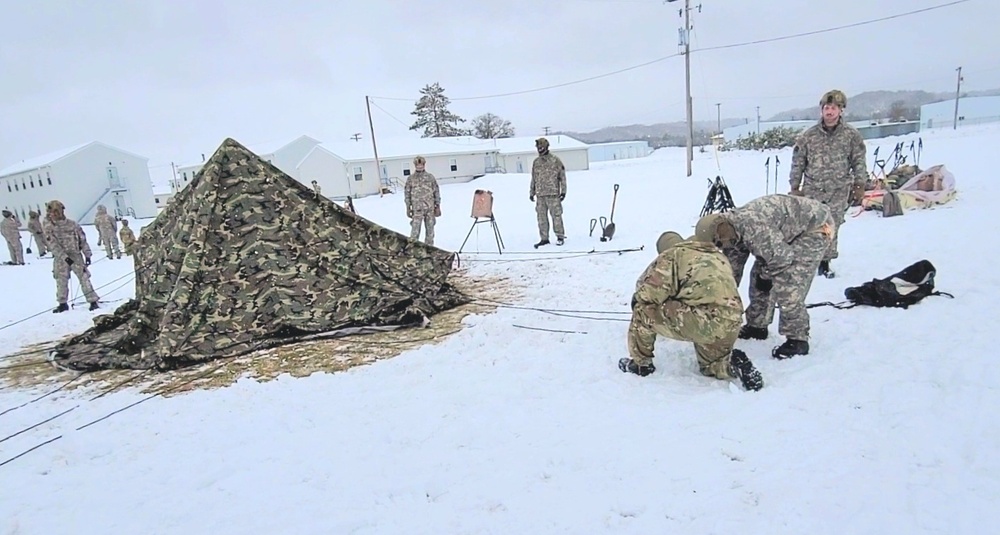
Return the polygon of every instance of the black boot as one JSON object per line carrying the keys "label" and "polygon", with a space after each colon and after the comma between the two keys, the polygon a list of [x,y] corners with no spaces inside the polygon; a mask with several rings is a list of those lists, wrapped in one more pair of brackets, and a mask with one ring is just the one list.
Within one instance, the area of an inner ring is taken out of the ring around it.
{"label": "black boot", "polygon": [[99,306],[97,301],[90,303],[89,310],[91,311],[99,309]]}
{"label": "black boot", "polygon": [[565,239],[561,237],[560,236],[557,240],[556,244],[557,246],[561,246],[565,243]]}
{"label": "black boot", "polygon": [[835,272],[830,269],[830,261],[824,260],[820,262],[817,272],[819,276],[820,275],[831,279],[835,277]]}
{"label": "black boot", "polygon": [[791,339],[789,338],[782,344],[776,347],[772,351],[772,357],[779,359],[786,359],[798,355],[805,355],[809,353],[809,345],[807,341]]}
{"label": "black boot", "polygon": [[731,373],[735,378],[739,379],[744,389],[752,391],[759,391],[763,386],[763,380],[761,375],[743,351],[734,348],[731,355]]}
{"label": "black boot", "polygon": [[619,367],[622,372],[632,373],[644,377],[650,375],[655,371],[655,366],[651,363],[647,365],[637,365],[631,358],[621,358],[618,363]]}
{"label": "black boot", "polygon": [[538,249],[541,245],[542,246],[550,244],[550,242],[548,239],[544,239],[538,242],[539,243],[534,244],[534,248]]}
{"label": "black boot", "polygon": [[67,303],[61,303],[51,312],[56,313],[61,313],[69,310],[69,307]]}
{"label": "black boot", "polygon": [[741,327],[738,337],[741,339],[747,339],[766,340],[769,334],[767,327],[755,327],[748,324]]}

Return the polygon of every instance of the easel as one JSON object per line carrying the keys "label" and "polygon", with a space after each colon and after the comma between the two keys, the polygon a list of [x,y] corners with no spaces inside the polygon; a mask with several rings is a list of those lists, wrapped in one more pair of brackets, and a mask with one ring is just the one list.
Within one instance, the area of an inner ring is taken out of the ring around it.
{"label": "easel", "polygon": [[502,254],[502,249],[505,248],[499,229],[492,210],[493,198],[491,191],[481,190],[475,190],[471,216],[475,219],[463,243],[458,252],[461,253],[473,230],[478,224],[485,223],[490,223],[493,230],[497,245],[499,254]]}

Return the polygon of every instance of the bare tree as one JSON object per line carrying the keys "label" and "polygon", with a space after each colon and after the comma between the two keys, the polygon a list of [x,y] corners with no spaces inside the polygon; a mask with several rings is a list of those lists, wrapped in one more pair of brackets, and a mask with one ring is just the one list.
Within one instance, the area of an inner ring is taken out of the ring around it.
{"label": "bare tree", "polygon": [[513,137],[515,132],[513,127],[509,121],[491,113],[486,113],[473,119],[472,124],[472,135],[480,139],[489,139]]}

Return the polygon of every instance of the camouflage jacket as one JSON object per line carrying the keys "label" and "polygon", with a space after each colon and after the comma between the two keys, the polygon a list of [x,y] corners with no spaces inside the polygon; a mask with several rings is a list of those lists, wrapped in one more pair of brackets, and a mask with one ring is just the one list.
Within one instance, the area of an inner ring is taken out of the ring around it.
{"label": "camouflage jacket", "polygon": [[109,214],[104,206],[99,205],[94,220],[94,225],[102,235],[117,232],[117,221]]}
{"label": "camouflage jacket", "polygon": [[732,272],[732,268],[726,257],[711,244],[693,241],[684,241],[659,254],[638,279],[634,296],[636,302],[660,306],[672,300],[694,307],[712,307],[715,313],[738,323],[742,315],[743,305]]}
{"label": "camouflage jacket", "polygon": [[43,234],[43,229],[41,219],[37,216],[33,217],[30,217],[27,226],[29,232],[37,237]]}
{"label": "camouflage jacket", "polygon": [[781,194],[773,194],[757,198],[730,212],[721,215],[732,224],[740,240],[735,247],[726,249],[726,254],[732,266],[735,279],[739,284],[746,261],[751,254],[765,263],[764,276],[770,278],[786,269],[795,262],[794,248],[788,245],[802,234],[819,230],[825,225],[833,226],[833,219],[827,206],[818,201],[807,198]]}
{"label": "camouflage jacket", "polygon": [[74,221],[69,219],[54,221],[47,219],[44,225],[44,233],[47,246],[52,250],[53,258],[57,261],[68,258],[76,262],[82,262],[84,258],[89,258],[93,255],[82,227]]}
{"label": "camouflage jacket", "polygon": [[841,121],[837,126],[829,130],[823,126],[822,122],[809,128],[799,135],[794,146],[790,174],[790,184],[792,189],[801,189],[805,196],[827,203],[842,204],[846,207],[851,187],[864,186],[868,178],[865,142],[858,130],[852,126]]}
{"label": "camouflage jacket", "polygon": [[1,223],[0,221],[0,235],[10,240],[16,240],[20,239],[20,234],[19,229],[21,224],[16,215],[11,217],[5,217]]}
{"label": "camouflage jacket", "polygon": [[530,184],[530,196],[554,196],[565,195],[567,190],[567,182],[564,164],[558,157],[551,153],[547,153],[536,158],[532,165],[532,176]]}
{"label": "camouflage jacket", "polygon": [[119,235],[120,239],[125,246],[133,244],[136,240],[134,233],[130,227],[123,227],[119,230]]}
{"label": "camouflage jacket", "polygon": [[433,213],[436,208],[440,207],[440,188],[434,175],[425,171],[415,171],[407,180],[404,189],[405,204],[408,212],[417,213]]}

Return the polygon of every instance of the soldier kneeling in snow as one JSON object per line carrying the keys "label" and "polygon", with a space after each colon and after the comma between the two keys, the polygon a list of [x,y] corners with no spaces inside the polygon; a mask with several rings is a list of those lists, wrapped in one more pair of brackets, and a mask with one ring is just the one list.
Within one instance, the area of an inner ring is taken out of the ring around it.
{"label": "soldier kneeling in snow", "polygon": [[742,322],[742,303],[732,273],[732,268],[726,257],[711,244],[685,239],[675,232],[665,232],[657,241],[658,256],[640,276],[632,302],[632,317],[628,332],[628,350],[631,357],[619,360],[619,369],[645,377],[656,370],[652,363],[656,335],[682,341],[693,342],[701,374],[723,380],[737,378],[746,390],[761,390],[763,379],[744,352],[733,348]]}

